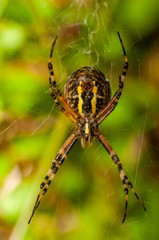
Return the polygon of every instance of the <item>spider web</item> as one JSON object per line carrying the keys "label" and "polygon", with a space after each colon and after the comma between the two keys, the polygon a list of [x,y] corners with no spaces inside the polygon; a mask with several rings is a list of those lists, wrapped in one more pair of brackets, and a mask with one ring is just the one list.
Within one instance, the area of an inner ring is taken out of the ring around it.
{"label": "spider web", "polygon": [[[94,1],[93,5],[90,1],[78,1],[78,0],[66,5],[53,19],[48,27],[52,34],[52,29],[59,34],[59,42],[56,47],[54,56],[55,66],[58,70],[56,78],[61,90],[62,90],[66,80],[72,72],[85,65],[94,67],[101,70],[105,73],[111,84],[113,95],[118,87],[118,77],[121,73],[123,66],[124,60],[121,47],[116,35],[112,33],[120,29],[128,35],[129,29],[122,29],[111,16],[110,12],[117,7],[117,0],[112,4],[108,1]],[[89,202],[89,194],[86,199],[83,196],[83,184],[89,187],[89,179],[85,175],[89,175],[93,183],[90,192],[90,196],[101,194],[99,190],[104,188],[104,193],[105,211],[98,213],[94,211],[98,220],[102,222],[106,215],[106,210],[109,209],[109,216],[112,220],[107,222],[105,230],[105,235],[111,235],[118,222],[122,219],[122,206],[124,206],[124,195],[116,167],[111,161],[108,155],[99,144],[95,141],[92,149],[82,149],[79,141],[73,149],[61,170],[57,175],[53,188],[49,189],[50,193],[56,191],[55,210],[55,214],[59,217],[54,223],[60,232],[67,232],[79,226],[79,218],[83,217],[82,209],[84,204]],[[138,62],[136,71],[133,76],[132,69],[126,78],[122,97],[117,108],[112,114],[112,116],[102,124],[100,129],[108,139],[121,160],[123,167],[138,193],[140,197],[154,191],[144,185],[139,189],[138,185],[140,181],[144,184],[142,176],[141,160],[144,154],[152,167],[155,178],[159,177],[154,161],[150,153],[146,152],[146,133],[149,123],[149,99],[145,98],[142,102],[144,111],[138,115],[138,119],[129,118],[129,125],[126,120],[127,116],[124,109],[129,102],[133,107],[132,101],[126,99],[135,97],[133,92],[129,93],[131,87],[135,90],[133,84],[137,87],[137,82],[133,79],[137,77],[138,81],[142,81],[142,61],[138,52],[135,52],[135,61]],[[46,104],[42,108],[39,104],[41,96],[48,96],[49,92],[46,87],[37,97],[33,105],[2,129],[0,136],[10,133],[11,129],[16,127],[27,115],[34,114],[35,118],[30,125],[29,135],[30,139],[44,131],[49,131],[51,136],[55,135],[60,131],[66,132],[59,142],[60,147],[74,127],[67,122],[64,128],[63,119],[61,116],[57,115],[58,111],[55,105],[49,102],[49,110],[45,112]],[[61,199],[64,191],[66,197],[65,182],[61,180],[64,171],[68,171],[75,168],[77,176],[73,176],[78,184],[76,186],[77,190],[72,198],[75,203],[78,213],[78,215],[72,206],[69,213],[66,211],[61,220],[61,210],[60,210],[64,203]],[[1,192],[2,197],[9,193],[7,185],[8,183],[13,192],[21,182],[21,176],[20,170],[16,165],[4,180]],[[22,208],[20,216],[18,221],[14,227],[10,237],[11,240],[16,239],[20,235],[22,240],[28,227],[20,228],[24,221],[23,214],[30,205],[29,199],[30,195]],[[130,53],[134,51],[139,43],[144,47],[141,30],[135,27],[136,35],[135,39],[127,39],[126,45],[123,38],[126,51]],[[142,222],[146,220],[152,231],[156,231],[155,227],[150,222],[149,217],[131,217],[130,212],[128,215],[128,223],[121,227],[127,228],[131,225]],[[35,181],[38,185],[50,166],[47,162],[44,167],[46,171],[41,170]],[[129,203],[132,208],[132,202],[136,201],[129,192]],[[114,120],[120,118],[126,123],[126,127]],[[32,173],[32,169],[28,168],[26,176]],[[93,208],[93,202],[90,200],[90,208],[88,205],[88,215],[91,205]],[[115,60],[116,52],[119,52],[119,59]],[[99,199],[99,205],[103,206],[103,199]],[[133,61],[130,54],[130,67]],[[128,138],[127,134],[132,140],[127,143]],[[15,180],[17,174],[18,180],[13,182],[13,177]],[[59,47],[62,42],[64,46],[60,49]],[[151,203],[145,200],[148,207]],[[57,127],[52,129],[52,123]],[[46,196],[43,202],[49,200]],[[74,163],[75,154],[78,156]],[[118,43],[118,48],[113,51]],[[38,193],[38,188],[33,189]],[[121,212],[119,216],[115,212]],[[47,74],[46,77],[43,81],[47,81]],[[88,173],[83,169],[87,168]],[[60,39],[65,38],[65,42]],[[103,43],[103,49],[100,44]],[[56,117],[53,116],[55,111]],[[150,66],[153,62],[149,62]],[[133,149],[130,148],[133,144]],[[91,165],[89,170],[88,165]],[[133,150],[136,152],[132,154]],[[158,148],[158,146],[153,147]]]}

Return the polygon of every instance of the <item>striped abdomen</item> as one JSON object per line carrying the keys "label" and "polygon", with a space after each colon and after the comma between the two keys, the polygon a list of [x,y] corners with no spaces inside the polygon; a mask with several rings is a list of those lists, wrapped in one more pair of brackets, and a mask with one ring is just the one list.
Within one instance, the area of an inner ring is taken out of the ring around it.
{"label": "striped abdomen", "polygon": [[111,95],[110,86],[108,81],[104,75],[103,73],[98,70],[91,67],[83,67],[78,70],[71,75],[67,81],[66,85],[65,86],[65,97],[67,102],[75,112],[80,114],[82,116],[87,116],[96,114],[107,105],[110,99]]}

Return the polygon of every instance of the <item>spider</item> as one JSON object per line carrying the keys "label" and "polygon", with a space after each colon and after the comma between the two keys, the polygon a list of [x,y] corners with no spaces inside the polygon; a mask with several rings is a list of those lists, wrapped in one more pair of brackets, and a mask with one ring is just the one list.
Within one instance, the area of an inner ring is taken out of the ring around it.
{"label": "spider", "polygon": [[54,74],[52,62],[53,49],[57,39],[57,35],[55,38],[52,45],[48,66],[50,74],[49,81],[50,91],[51,95],[57,106],[72,122],[76,124],[76,128],[69,137],[60,149],[52,163],[50,168],[40,186],[40,190],[28,223],[29,224],[43,197],[47,191],[58,170],[63,163],[69,152],[78,139],[81,138],[81,144],[84,149],[87,142],[90,148],[94,137],[101,143],[106,150],[113,161],[117,166],[125,194],[125,209],[122,223],[124,222],[127,214],[128,196],[128,187],[130,188],[146,212],[146,208],[134,189],[132,184],[123,170],[122,165],[116,153],[107,140],[98,128],[99,124],[115,109],[121,96],[128,67],[128,61],[125,49],[119,32],[117,32],[123,51],[125,61],[123,71],[121,76],[119,76],[119,88],[111,99],[111,91],[109,81],[102,72],[92,67],[83,67],[74,72],[69,78],[66,83],[64,92],[65,98],[62,95],[57,85]]}

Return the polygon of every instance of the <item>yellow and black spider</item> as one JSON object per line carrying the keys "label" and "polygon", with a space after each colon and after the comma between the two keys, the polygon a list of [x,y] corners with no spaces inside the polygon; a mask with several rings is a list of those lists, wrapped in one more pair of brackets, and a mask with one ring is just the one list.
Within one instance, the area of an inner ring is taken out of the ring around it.
{"label": "yellow and black spider", "polygon": [[136,193],[130,181],[122,168],[122,165],[117,155],[111,146],[102,133],[98,129],[99,124],[114,110],[117,105],[123,90],[124,80],[127,72],[128,66],[128,61],[125,49],[121,38],[119,32],[117,32],[123,50],[125,61],[124,68],[121,76],[119,76],[119,87],[111,100],[111,91],[109,82],[106,78],[103,73],[96,69],[91,67],[83,67],[73,73],[69,78],[65,86],[65,99],[62,95],[56,83],[53,69],[52,60],[53,51],[57,36],[56,37],[52,45],[48,66],[50,74],[49,82],[50,88],[50,93],[59,109],[71,120],[76,124],[76,128],[66,141],[57,154],[46,176],[42,182],[40,186],[40,190],[30,218],[28,224],[30,222],[35,212],[39,205],[42,198],[46,192],[55,176],[59,168],[62,164],[73,146],[79,137],[81,140],[81,144],[84,149],[86,141],[91,148],[94,136],[102,144],[118,168],[120,176],[123,186],[125,192],[126,200],[124,216],[122,222],[122,224],[125,220],[127,212],[128,198],[128,187],[130,188],[143,207],[146,212],[146,209],[144,205],[141,200]]}

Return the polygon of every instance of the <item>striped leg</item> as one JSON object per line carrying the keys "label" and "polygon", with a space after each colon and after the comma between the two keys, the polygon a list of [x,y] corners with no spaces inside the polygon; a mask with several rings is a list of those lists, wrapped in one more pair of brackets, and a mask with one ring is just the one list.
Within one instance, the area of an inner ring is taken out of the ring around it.
{"label": "striped leg", "polygon": [[58,170],[61,165],[64,161],[68,154],[68,153],[71,149],[77,140],[79,136],[75,132],[70,135],[70,136],[61,148],[56,156],[56,157],[53,161],[51,167],[48,172],[41,184],[40,186],[40,190],[36,201],[30,218],[28,222],[28,224],[30,223],[33,216],[41,201],[41,200],[45,194],[48,189]]}
{"label": "striped leg", "polygon": [[[52,62],[52,58],[54,46],[56,42],[57,38],[57,35],[52,45],[50,56],[49,60],[48,67],[50,74],[49,82],[50,86],[50,91],[51,95],[53,98],[56,104],[62,112],[64,112],[66,116],[70,118],[73,122],[76,122],[77,117],[78,119],[78,114],[75,113],[72,109],[67,103],[61,93],[56,83],[56,82],[54,74]],[[60,105],[57,99],[58,98],[61,103],[63,104],[64,108]],[[55,94],[53,92],[54,90]],[[57,96],[57,98],[55,97]],[[55,95],[56,93],[56,96]]]}
{"label": "striped leg", "polygon": [[76,123],[76,119],[68,112],[67,112],[65,108],[61,105],[60,104],[58,100],[53,92],[51,82],[51,77],[49,78],[50,92],[52,97],[57,107],[71,120],[75,123]]}
{"label": "striped leg", "polygon": [[123,50],[125,62],[123,71],[121,76],[119,76],[119,88],[116,92],[113,97],[105,108],[99,112],[96,116],[96,117],[98,120],[98,124],[99,124],[114,110],[118,103],[120,96],[121,96],[124,85],[124,82],[128,67],[128,61],[125,49],[120,35],[118,31],[117,33]]}
{"label": "striped leg", "polygon": [[99,133],[96,137],[104,147],[112,159],[113,161],[117,166],[119,171],[121,181],[122,181],[123,186],[125,194],[126,200],[125,205],[125,209],[124,216],[122,222],[122,224],[125,220],[127,214],[128,198],[128,187],[129,187],[145,210],[146,212],[146,209],[143,203],[135,191],[132,184],[126,175],[123,169],[122,170],[122,165],[117,155],[102,133],[99,132]]}

